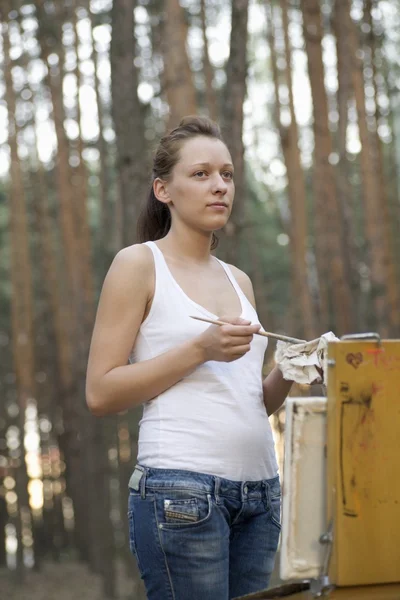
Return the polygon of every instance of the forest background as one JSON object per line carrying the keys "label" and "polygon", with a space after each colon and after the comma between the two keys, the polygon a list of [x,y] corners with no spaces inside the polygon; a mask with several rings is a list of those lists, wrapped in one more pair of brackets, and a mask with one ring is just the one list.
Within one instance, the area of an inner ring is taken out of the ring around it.
{"label": "forest background", "polygon": [[[104,276],[117,250],[135,242],[135,222],[150,183],[151,154],[160,136],[187,114],[206,114],[220,122],[235,165],[236,198],[232,219],[221,235],[217,255],[245,270],[253,280],[260,319],[266,329],[308,339],[330,330],[339,335],[370,330],[391,338],[400,336],[400,181],[400,1],[394,0],[143,0],[2,0],[0,8],[0,594],[1,598],[144,598],[127,537],[127,484],[135,459],[139,409],[99,420],[89,414],[84,397],[86,361],[98,296]],[[277,441],[285,423],[283,413],[272,418]],[[265,367],[267,372],[274,347],[271,343]]]}

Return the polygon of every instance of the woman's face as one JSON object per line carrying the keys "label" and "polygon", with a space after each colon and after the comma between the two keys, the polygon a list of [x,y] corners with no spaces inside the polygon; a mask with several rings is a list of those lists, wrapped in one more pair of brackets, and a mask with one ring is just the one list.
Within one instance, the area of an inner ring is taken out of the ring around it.
{"label": "woman's face", "polygon": [[220,229],[226,224],[231,213],[234,194],[233,169],[231,156],[225,144],[220,140],[203,136],[198,136],[184,142],[180,150],[180,159],[173,169],[171,180],[159,183],[155,190],[157,197],[168,204],[171,212],[172,222],[179,220],[199,230],[209,232]]}

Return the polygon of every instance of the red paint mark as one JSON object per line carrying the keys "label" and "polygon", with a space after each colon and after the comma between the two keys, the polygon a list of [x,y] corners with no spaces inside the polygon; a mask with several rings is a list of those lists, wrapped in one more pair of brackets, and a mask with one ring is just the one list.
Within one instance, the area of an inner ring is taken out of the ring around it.
{"label": "red paint mark", "polygon": [[367,349],[366,351],[368,354],[372,354],[374,357],[374,365],[377,366],[378,366],[379,360],[379,355],[385,350],[382,348],[377,348],[375,349]]}
{"label": "red paint mark", "polygon": [[372,395],[376,394],[384,389],[384,386],[373,382],[371,385],[371,393]]}
{"label": "red paint mark", "polygon": [[374,366],[378,367],[382,367],[389,371],[400,371],[400,357],[396,356],[388,356],[384,354],[385,350],[382,348],[380,349],[370,349],[366,350],[367,353],[372,354],[373,358],[373,362]]}

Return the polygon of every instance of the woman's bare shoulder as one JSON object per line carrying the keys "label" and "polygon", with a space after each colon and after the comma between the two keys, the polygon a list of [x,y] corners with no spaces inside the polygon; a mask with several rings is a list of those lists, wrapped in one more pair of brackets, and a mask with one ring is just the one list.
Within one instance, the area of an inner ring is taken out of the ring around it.
{"label": "woman's bare shoulder", "polygon": [[151,285],[154,278],[154,264],[151,249],[144,244],[134,244],[118,251],[111,264],[104,282],[104,287],[111,286],[115,292],[118,290],[122,293],[136,288],[141,287],[143,291]]}
{"label": "woman's bare shoulder", "polygon": [[233,265],[229,264],[229,267],[243,292],[246,296],[252,305],[255,307],[255,299],[253,287],[250,277],[246,273],[240,269]]}
{"label": "woman's bare shoulder", "polygon": [[153,264],[152,251],[146,244],[133,244],[133,245],[125,247],[118,251],[114,258],[113,263],[114,264],[123,269],[128,268],[147,268]]}
{"label": "woman's bare shoulder", "polygon": [[118,251],[113,260],[109,272],[113,272],[119,275],[125,275],[128,273],[135,274],[138,276],[150,273],[153,265],[152,251],[146,244],[135,244],[130,246],[125,247]]}

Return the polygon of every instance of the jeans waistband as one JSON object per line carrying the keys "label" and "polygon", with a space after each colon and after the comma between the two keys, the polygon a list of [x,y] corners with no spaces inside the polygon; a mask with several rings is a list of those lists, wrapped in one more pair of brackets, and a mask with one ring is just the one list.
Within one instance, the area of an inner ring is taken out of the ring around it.
{"label": "jeans waistband", "polygon": [[269,479],[265,479],[257,481],[235,481],[219,477],[213,475],[183,470],[150,468],[137,464],[129,482],[129,487],[140,492],[144,496],[146,490],[179,489],[185,489],[196,490],[200,492],[213,493],[217,496],[221,495],[236,498],[241,501],[243,498],[260,497],[266,493],[270,496],[274,496],[280,494],[280,485],[279,476]]}

